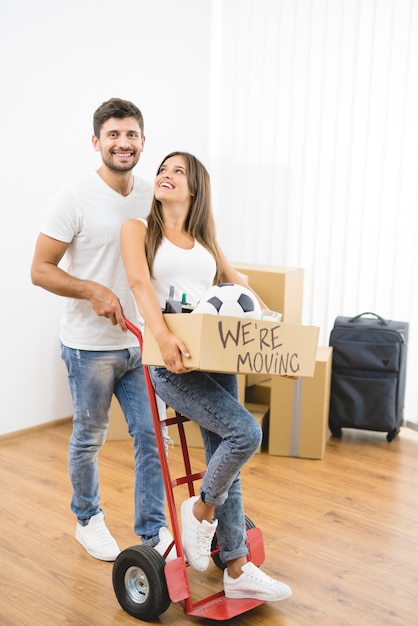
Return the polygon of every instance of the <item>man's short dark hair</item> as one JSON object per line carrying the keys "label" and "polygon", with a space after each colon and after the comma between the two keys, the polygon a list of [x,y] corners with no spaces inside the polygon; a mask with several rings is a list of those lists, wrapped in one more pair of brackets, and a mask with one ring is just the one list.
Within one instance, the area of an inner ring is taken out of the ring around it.
{"label": "man's short dark hair", "polygon": [[141,130],[142,137],[144,137],[144,123],[142,114],[136,105],[129,101],[118,98],[112,98],[104,102],[98,107],[93,116],[93,125],[94,135],[99,139],[101,128],[106,121],[111,118],[120,118],[133,117],[137,120]]}

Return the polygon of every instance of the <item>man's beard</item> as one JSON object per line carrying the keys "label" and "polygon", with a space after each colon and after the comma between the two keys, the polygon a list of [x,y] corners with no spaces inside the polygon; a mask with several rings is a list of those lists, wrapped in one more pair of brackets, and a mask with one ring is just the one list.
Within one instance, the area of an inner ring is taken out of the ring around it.
{"label": "man's beard", "polygon": [[132,170],[136,165],[138,163],[139,157],[134,157],[134,161],[132,163],[120,164],[116,164],[112,161],[105,158],[104,158],[102,154],[102,159],[104,164],[112,171],[117,172],[127,172]]}

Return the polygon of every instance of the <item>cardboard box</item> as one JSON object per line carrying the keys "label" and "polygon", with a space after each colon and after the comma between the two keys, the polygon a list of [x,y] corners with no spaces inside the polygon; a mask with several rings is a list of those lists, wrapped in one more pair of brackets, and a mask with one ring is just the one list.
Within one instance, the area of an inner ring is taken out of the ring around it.
{"label": "cardboard box", "polygon": [[[113,396],[109,413],[110,419],[106,440],[111,441],[115,441],[131,439],[126,421],[121,408],[115,396]],[[189,434],[188,445],[195,447],[202,447],[202,443],[199,428],[194,422],[188,422],[184,425]],[[245,387],[246,379],[245,375],[238,375],[238,398],[243,405],[245,401]],[[174,442],[179,443],[177,428],[176,426],[170,426],[169,430]],[[169,416],[173,416],[174,412],[170,408],[166,410]]]}
{"label": "cardboard box", "polygon": [[246,277],[251,288],[255,290],[258,294],[268,306],[272,310],[282,313],[282,321],[286,323],[295,324],[301,324],[302,318],[303,289],[304,273],[302,268],[283,267],[275,267],[239,264],[234,264],[235,269]]}
{"label": "cardboard box", "polygon": [[314,459],[323,459],[328,433],[329,402],[331,378],[332,352],[332,347],[318,347],[317,352],[315,372],[313,378],[301,378],[295,381],[275,376],[258,386],[254,386],[246,389],[246,398],[256,402],[266,402],[270,404],[268,445],[268,453],[273,455]]}
{"label": "cardboard box", "polygon": [[121,408],[115,396],[113,396],[109,413],[110,420],[106,438],[106,440],[111,441],[115,441],[122,440],[131,439],[128,431],[128,427],[124,416]]}
{"label": "cardboard box", "polygon": [[[184,426],[188,447],[204,448],[199,426],[193,421],[184,422]],[[245,404],[245,375],[238,375],[238,399],[241,404]],[[168,426],[169,434],[174,444],[180,445],[180,440],[178,432],[178,428],[176,424]],[[175,411],[169,407],[167,409],[167,415],[169,418],[175,416]]]}
{"label": "cardboard box", "polygon": [[[250,403],[246,404],[247,411],[248,409],[260,425],[263,430],[263,442],[257,452],[259,453],[263,449],[267,447],[267,421],[269,409],[269,405],[258,403]],[[192,421],[184,422],[184,428],[188,447],[203,448],[203,442],[198,424]],[[169,435],[175,445],[180,445],[180,440],[177,424],[173,424],[168,427]],[[174,417],[175,415],[174,411],[169,408],[167,412],[168,417]]]}
{"label": "cardboard box", "polygon": [[250,411],[259,424],[262,429],[263,433],[263,439],[261,445],[257,451],[259,453],[266,449],[268,445],[268,432],[269,410],[269,405],[260,403],[245,403],[246,408]]}
{"label": "cardboard box", "polygon": [[[198,424],[192,421],[183,422],[183,426],[185,431],[187,442],[188,447],[203,448],[203,443],[200,430]],[[168,433],[171,439],[175,445],[180,445],[180,439],[177,424],[173,424],[168,426]],[[169,407],[167,410],[167,416],[170,418],[175,416],[174,410]]]}
{"label": "cardboard box", "polygon": [[[302,326],[257,320],[205,314],[165,314],[164,317],[169,329],[183,340],[189,349],[191,356],[182,360],[187,367],[207,371],[214,371],[245,374],[253,373],[275,375],[287,375],[310,376],[314,375],[319,328],[311,326]],[[163,361],[157,344],[149,329],[145,325],[143,348],[143,364],[163,366]]]}
{"label": "cardboard box", "polygon": [[254,385],[258,385],[262,383],[267,382],[270,380],[271,376],[267,374],[249,374],[247,375],[246,376],[246,381],[245,383],[247,387],[250,387]]}
{"label": "cardboard box", "polygon": [[[250,285],[260,296],[270,308],[283,314],[282,321],[286,323],[297,324],[301,324],[302,316],[304,272],[302,268],[284,267],[275,267],[240,264],[234,264],[235,269],[243,275]],[[268,379],[268,376],[264,374],[248,374],[246,377],[246,385],[249,386],[260,384]]]}

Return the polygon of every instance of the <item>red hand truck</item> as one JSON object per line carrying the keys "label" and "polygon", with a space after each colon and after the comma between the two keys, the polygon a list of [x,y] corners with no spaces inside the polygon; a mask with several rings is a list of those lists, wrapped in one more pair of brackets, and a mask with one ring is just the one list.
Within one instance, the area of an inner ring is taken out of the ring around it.
{"label": "red hand truck", "polygon": [[[130,547],[122,551],[115,560],[112,572],[113,588],[119,604],[130,615],[143,621],[151,621],[166,611],[172,602],[179,602],[182,606],[185,614],[214,620],[225,621],[265,603],[255,599],[232,599],[226,598],[223,590],[193,603],[187,571],[189,565],[186,561],[183,549],[173,490],[175,486],[187,484],[190,496],[195,495],[194,483],[203,478],[204,472],[192,473],[184,425],[189,419],[178,413],[164,421],[160,420],[155,393],[147,366],[143,366],[155,431],[173,537],[177,558],[166,563],[163,557],[150,546],[141,544]],[[179,478],[171,479],[162,430],[164,424],[168,425],[177,424],[181,447],[185,474]],[[246,517],[247,538],[251,561],[258,567],[263,563],[265,557],[263,540],[261,531]],[[220,558],[215,534],[211,548],[211,559],[221,569],[226,568]],[[125,319],[126,326],[138,339],[142,352],[143,340],[141,331],[129,320]],[[168,548],[167,553],[171,550],[173,544]]]}

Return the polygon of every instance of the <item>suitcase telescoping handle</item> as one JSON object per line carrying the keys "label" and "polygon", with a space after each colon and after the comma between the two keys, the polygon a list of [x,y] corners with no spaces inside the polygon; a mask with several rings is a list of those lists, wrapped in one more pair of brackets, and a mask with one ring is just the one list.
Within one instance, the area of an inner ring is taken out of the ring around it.
{"label": "suitcase telescoping handle", "polygon": [[380,316],[372,312],[364,312],[350,319],[349,322],[355,322],[364,316],[369,315],[376,317],[382,324],[387,325],[388,323],[389,322]]}

